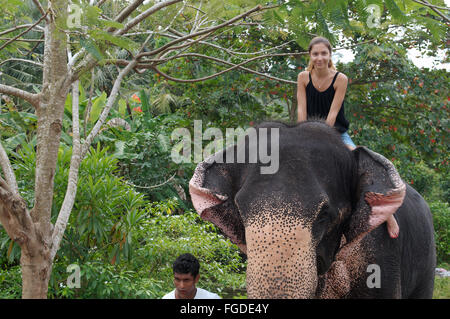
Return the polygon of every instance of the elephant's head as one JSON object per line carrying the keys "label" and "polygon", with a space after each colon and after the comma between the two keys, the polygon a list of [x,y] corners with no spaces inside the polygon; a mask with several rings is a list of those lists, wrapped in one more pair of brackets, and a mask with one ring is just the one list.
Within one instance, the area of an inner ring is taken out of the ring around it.
{"label": "elephant's head", "polygon": [[[293,126],[277,123],[267,123],[256,128],[260,131],[262,127],[279,129],[279,142],[277,146],[269,145],[269,150],[278,151],[279,164],[278,171],[273,174],[261,174],[261,163],[242,163],[237,160],[238,148],[243,147],[248,158],[253,149],[247,138],[236,145],[214,155],[198,165],[190,183],[190,192],[194,206],[202,218],[213,222],[248,256],[247,280],[248,298],[314,298],[316,293],[318,278],[328,270],[340,246],[342,235],[349,241],[367,233],[385,221],[402,203],[406,187],[390,162],[380,155],[365,148],[358,148],[352,152],[346,148],[337,132],[322,122],[305,122]],[[229,152],[234,152],[234,162],[225,159]]]}

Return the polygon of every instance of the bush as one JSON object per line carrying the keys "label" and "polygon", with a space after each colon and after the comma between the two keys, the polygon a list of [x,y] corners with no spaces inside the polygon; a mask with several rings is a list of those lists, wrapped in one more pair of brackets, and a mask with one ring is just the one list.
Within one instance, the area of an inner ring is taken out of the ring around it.
{"label": "bush", "polygon": [[96,298],[114,299],[118,298],[122,299],[131,298],[156,298],[160,289],[161,284],[150,278],[146,277],[142,277],[140,273],[127,269],[127,267],[119,267],[99,261],[90,261],[82,263],[74,263],[80,266],[80,288],[71,288],[67,286],[67,279],[70,274],[66,272],[68,264],[63,262],[59,262],[53,266],[54,268],[49,286],[48,298],[79,298],[83,299]]}
{"label": "bush", "polygon": [[171,215],[154,207],[152,218],[149,218],[143,231],[146,235],[139,251],[133,261],[136,270],[144,271],[143,276],[152,278],[162,283],[162,288],[158,297],[162,297],[166,293],[174,289],[173,284],[173,278],[172,263],[181,253],[191,253],[199,259],[201,265],[199,286],[222,295],[223,290],[241,290],[245,288],[245,265],[240,255],[239,249],[227,239],[217,233],[217,229],[211,223],[202,221],[194,211],[188,211],[182,215]]}
{"label": "bush", "polygon": [[450,263],[450,208],[447,203],[439,202],[430,202],[429,205],[433,216],[433,220],[435,233],[435,238],[437,254],[437,264],[446,263]]}
{"label": "bush", "polygon": [[[97,252],[92,248],[87,251],[91,253],[89,260],[78,260],[67,254],[59,257],[54,265],[51,279],[49,285],[49,298],[160,298],[165,294],[174,289],[173,282],[172,263],[180,254],[190,252],[199,259],[201,266],[201,277],[198,286],[217,293],[222,296],[231,297],[245,290],[245,270],[246,266],[242,259],[238,248],[217,232],[217,228],[208,222],[202,221],[194,211],[188,211],[181,215],[172,215],[177,209],[177,201],[173,200],[163,202],[147,203],[145,218],[134,235],[136,242],[132,258],[128,260],[122,259],[113,264],[104,260],[101,254]],[[80,265],[81,273],[81,288],[68,288],[67,279],[70,274],[65,271],[70,263]]]}
{"label": "bush", "polygon": [[0,299],[20,299],[22,295],[21,275],[21,271],[20,266],[15,266],[3,269],[5,268],[1,267],[0,270]]}

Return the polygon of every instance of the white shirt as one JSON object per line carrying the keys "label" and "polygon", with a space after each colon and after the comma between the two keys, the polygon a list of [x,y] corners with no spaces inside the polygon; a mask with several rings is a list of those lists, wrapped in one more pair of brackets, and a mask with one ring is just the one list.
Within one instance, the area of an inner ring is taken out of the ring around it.
{"label": "white shirt", "polygon": [[[218,295],[214,293],[208,291],[204,289],[200,288],[197,287],[196,296],[195,294],[194,299],[220,299],[222,298]],[[176,299],[175,296],[175,289],[161,298],[163,299]]]}

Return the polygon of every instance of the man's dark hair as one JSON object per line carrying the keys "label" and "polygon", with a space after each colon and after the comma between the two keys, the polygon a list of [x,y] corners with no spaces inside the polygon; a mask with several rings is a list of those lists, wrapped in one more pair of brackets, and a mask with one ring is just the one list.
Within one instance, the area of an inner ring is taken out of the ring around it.
{"label": "man's dark hair", "polygon": [[173,266],[173,272],[176,273],[182,274],[186,274],[190,273],[194,278],[199,274],[200,265],[198,260],[192,254],[186,253],[181,255],[174,261]]}

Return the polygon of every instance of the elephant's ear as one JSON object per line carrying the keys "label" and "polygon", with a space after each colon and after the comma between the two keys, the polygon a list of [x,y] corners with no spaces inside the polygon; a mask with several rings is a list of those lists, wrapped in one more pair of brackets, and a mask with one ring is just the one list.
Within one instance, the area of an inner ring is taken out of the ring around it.
{"label": "elephant's ear", "polygon": [[402,204],[406,193],[406,186],[392,163],[383,156],[364,147],[358,147],[353,151],[357,164],[357,178],[356,203],[346,235],[348,241],[352,240],[357,237],[374,229],[386,221],[392,215],[393,215]]}
{"label": "elephant's ear", "polygon": [[236,244],[245,252],[245,229],[238,209],[234,201],[237,190],[240,174],[239,170],[240,168],[239,164],[235,164],[225,163],[225,155],[228,149],[212,156],[197,165],[189,184],[189,190],[194,207],[202,219],[209,221],[216,225],[232,242]]}

